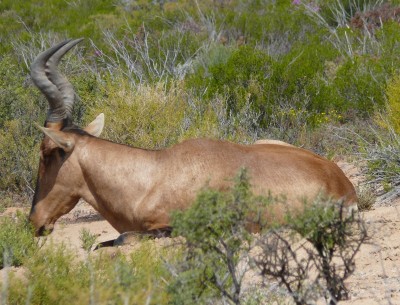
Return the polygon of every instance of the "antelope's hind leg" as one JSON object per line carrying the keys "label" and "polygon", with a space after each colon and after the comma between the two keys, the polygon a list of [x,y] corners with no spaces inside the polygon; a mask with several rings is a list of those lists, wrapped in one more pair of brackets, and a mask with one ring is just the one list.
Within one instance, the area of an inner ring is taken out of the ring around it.
{"label": "antelope's hind leg", "polygon": [[113,246],[117,246],[131,244],[136,242],[144,238],[152,238],[150,239],[159,238],[170,237],[172,232],[172,228],[170,227],[165,227],[163,228],[150,230],[144,232],[130,231],[122,233],[118,238],[114,240]]}
{"label": "antelope's hind leg", "polygon": [[150,238],[150,239],[170,237],[172,232],[172,227],[162,227],[164,228],[152,229],[144,232],[134,231],[130,231],[120,234],[118,238],[111,240],[105,241],[97,244],[93,250],[97,250],[101,248],[110,247],[133,244],[145,238]]}

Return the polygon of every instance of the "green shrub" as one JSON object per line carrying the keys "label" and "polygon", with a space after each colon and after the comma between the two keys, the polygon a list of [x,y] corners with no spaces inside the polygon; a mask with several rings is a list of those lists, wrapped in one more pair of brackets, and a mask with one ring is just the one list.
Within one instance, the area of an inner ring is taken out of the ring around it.
{"label": "green shrub", "polygon": [[364,222],[357,214],[348,210],[343,201],[335,202],[320,197],[311,203],[306,204],[303,213],[287,213],[287,225],[280,228],[274,228],[258,238],[257,243],[261,249],[260,253],[255,259],[255,263],[266,280],[271,279],[276,280],[287,289],[296,304],[313,304],[323,296],[327,304],[336,304],[340,301],[348,299],[348,290],[344,282],[355,270],[355,257],[361,246],[368,238]]}
{"label": "green shrub", "polygon": [[248,99],[255,109],[269,114],[270,106],[263,95],[267,93],[267,89],[264,85],[264,80],[271,75],[271,58],[263,52],[247,46],[242,46],[233,52],[227,59],[209,67],[207,71],[193,75],[188,81],[189,86],[195,85],[202,89],[207,88],[207,96],[211,97],[217,94],[226,94],[228,97],[228,112],[237,113],[244,105],[247,99]]}
{"label": "green shrub", "polygon": [[[307,111],[306,122],[311,127],[321,126],[328,114],[335,110],[339,114],[343,113],[337,93],[332,84],[333,75],[328,75],[327,70],[327,66],[338,58],[338,53],[325,42],[320,39],[321,35],[308,35],[303,41],[295,44],[292,49],[275,64],[274,73],[274,77],[270,81],[269,95],[270,103],[274,106],[273,111],[284,105],[288,105],[295,111]],[[335,117],[331,115],[331,120]]]}
{"label": "green shrub", "polygon": [[307,240],[313,247],[317,254],[311,258],[319,274],[317,278],[321,281],[320,285],[326,289],[325,295],[332,300],[329,304],[335,304],[339,301],[348,299],[348,291],[345,285],[345,280],[354,272],[355,268],[354,259],[361,246],[367,239],[367,233],[362,220],[353,212],[349,213],[343,202],[335,202],[327,201],[322,203],[317,200],[300,215],[297,215],[293,218],[290,214],[288,220],[289,228]]}
{"label": "green shrub", "polygon": [[37,98],[38,93],[34,91],[32,87],[27,86],[25,79],[25,74],[19,65],[15,63],[15,59],[8,56],[0,58],[0,159],[1,163],[0,172],[0,189],[4,191],[13,192],[18,192],[23,195],[29,195],[36,177],[37,157],[39,137],[39,133],[33,125],[34,122],[44,122],[44,116],[39,109],[44,108],[44,103]]}
{"label": "green shrub", "polygon": [[[349,61],[344,64],[340,64],[340,53],[324,41],[320,41],[320,35],[314,34],[305,37],[306,47],[303,42],[296,43],[289,52],[277,60],[270,57],[263,51],[250,46],[242,46],[235,49],[219,48],[214,48],[209,61],[195,71],[192,75],[187,78],[186,85],[200,93],[205,92],[204,96],[209,99],[218,94],[226,94],[228,101],[227,116],[234,115],[242,109],[246,103],[250,103],[252,110],[259,114],[258,123],[262,127],[275,127],[278,122],[274,123],[272,119],[280,113],[282,108],[296,112],[307,111],[305,123],[310,127],[316,127],[328,121],[349,119],[357,115],[362,116],[373,112],[377,106],[381,105],[384,97],[381,91],[381,87],[384,82],[381,78],[382,70],[379,65],[374,65],[372,61],[368,62],[370,70],[361,70],[362,64],[356,65]],[[285,115],[279,121],[279,123],[286,121]],[[213,60],[218,53],[217,61]],[[352,82],[347,81],[351,76]]]}
{"label": "green shrub", "polygon": [[87,110],[87,123],[101,112],[105,113],[106,122],[103,137],[122,143],[141,147],[152,148],[164,147],[171,143],[176,142],[184,131],[181,126],[187,108],[184,102],[181,88],[171,89],[171,95],[161,82],[154,87],[142,85],[133,90],[129,83],[124,78],[118,78],[114,80],[108,78],[101,89],[103,93],[96,101],[90,101]]}
{"label": "green shrub", "polygon": [[171,259],[176,254],[176,250],[168,251],[155,245],[153,240],[142,244],[130,254],[124,255],[118,252],[111,256],[105,252],[99,254],[95,252],[90,254],[84,262],[77,257],[75,252],[63,245],[47,244],[40,251],[25,261],[24,267],[26,271],[23,279],[10,276],[8,298],[9,304],[127,304],[167,304],[168,298],[165,287],[170,278],[162,259]]}
{"label": "green shrub", "polygon": [[[387,110],[388,120],[390,125],[396,133],[400,135],[400,76],[395,76],[389,83],[386,90],[388,103],[387,104]],[[383,123],[381,119],[382,124]]]}
{"label": "green shrub", "polygon": [[265,53],[246,46],[242,46],[232,53],[226,63],[210,67],[211,78],[208,85],[210,94],[215,93],[227,93],[229,97],[229,106],[228,110],[237,113],[243,106],[247,96],[255,109],[260,110],[264,113],[269,113],[268,105],[264,99],[264,93],[268,88],[263,87],[264,81],[271,73],[271,59]]}
{"label": "green shrub", "polygon": [[19,266],[25,262],[28,259],[36,255],[39,248],[38,247],[37,242],[34,238],[34,233],[33,229],[27,221],[26,215],[19,213],[13,218],[5,216],[0,219],[0,269],[7,266]]}
{"label": "green shrub", "polygon": [[0,168],[0,189],[15,192],[21,192],[23,196],[30,195],[35,183],[37,169],[38,157],[37,152],[39,151],[38,136],[37,134],[29,135],[29,129],[33,128],[31,121],[28,125],[23,125],[21,120],[7,121],[2,130],[0,130],[0,160],[2,161],[2,165]]}
{"label": "green shrub", "polygon": [[146,148],[161,148],[166,147],[188,138],[199,137],[224,138],[230,140],[242,142],[252,142],[253,119],[255,115],[247,108],[234,118],[226,119],[227,99],[223,96],[216,96],[208,103],[184,90],[182,82],[158,83],[154,85],[139,85],[134,89],[126,79],[114,76],[114,79],[104,78],[102,83],[99,82],[99,90],[95,98],[84,102],[86,109],[83,126],[88,123],[101,112],[105,113],[105,129],[102,137],[121,143]]}
{"label": "green shrub", "polygon": [[[200,192],[194,204],[187,210],[174,213],[172,219],[173,234],[185,237],[185,246],[183,258],[177,262],[172,272],[176,276],[169,286],[172,304],[203,303],[201,304],[215,303],[221,300],[230,304],[241,304],[246,300],[250,302],[242,288],[244,275],[252,268],[257,267],[265,285],[272,279],[287,289],[296,304],[310,304],[323,296],[334,301],[347,299],[347,290],[343,282],[354,272],[354,258],[361,245],[367,238],[366,231],[362,219],[348,209],[343,201],[331,201],[322,196],[305,205],[301,213],[297,210],[287,212],[284,223],[279,225],[270,221],[271,205],[283,203],[271,197],[257,197],[252,194],[246,170],[241,170],[235,178],[233,187],[225,192],[221,192],[207,188]],[[262,230],[260,234],[252,235],[246,230],[250,228]]]}
{"label": "green shrub", "polygon": [[248,223],[249,215],[254,210],[253,201],[248,178],[245,170],[241,170],[235,179],[235,183],[229,193],[223,193],[210,189],[205,189],[199,193],[193,206],[183,212],[174,212],[172,219],[173,234],[185,238],[186,251],[183,262],[178,266],[178,276],[170,286],[173,304],[206,303],[206,299],[221,298],[225,299],[231,304],[240,304],[240,295],[244,273],[244,267],[238,267],[246,261],[252,237],[245,229]]}
{"label": "green shrub", "polygon": [[91,233],[90,230],[86,229],[87,228],[82,228],[79,233],[80,240],[82,244],[82,248],[88,253],[96,242],[97,238],[97,235]]}
{"label": "green shrub", "polygon": [[301,41],[306,34],[314,31],[315,28],[307,18],[304,18],[303,12],[300,6],[294,4],[290,1],[249,1],[245,2],[239,1],[230,1],[226,8],[220,16],[224,25],[225,30],[224,33],[232,44],[236,43],[239,44],[243,42],[251,46],[261,45],[264,49],[268,50],[268,54],[272,56],[279,56],[287,53],[290,49],[292,44],[297,41]]}
{"label": "green shrub", "polygon": [[349,113],[349,118],[354,118],[354,116],[365,117],[371,114],[376,110],[381,108],[385,103],[384,89],[386,85],[385,72],[381,64],[372,58],[366,57],[359,57],[348,61],[339,67],[337,71],[336,77],[332,85],[337,91],[343,103],[338,105],[341,113]]}
{"label": "green shrub", "polygon": [[[122,27],[124,21],[119,14],[124,11],[116,10],[116,6],[109,2],[101,0],[68,2],[47,0],[39,3],[35,2],[28,2],[20,0],[14,1],[6,0],[1,3],[1,9],[0,28],[5,35],[6,41],[4,48],[9,47],[12,42],[18,37],[27,42],[35,33],[44,32],[62,33],[67,36],[74,37],[89,37],[95,40],[100,40],[103,30],[107,28],[116,30]],[[53,17],[58,15],[58,19]]]}

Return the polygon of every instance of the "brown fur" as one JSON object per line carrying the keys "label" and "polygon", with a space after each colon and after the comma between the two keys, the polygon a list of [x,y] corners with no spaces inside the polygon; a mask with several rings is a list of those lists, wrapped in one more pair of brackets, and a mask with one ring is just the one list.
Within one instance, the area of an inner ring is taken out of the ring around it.
{"label": "brown fur", "polygon": [[[44,139],[41,150],[42,157],[39,169],[38,188],[30,217],[38,232],[44,228],[51,229],[58,218],[72,209],[81,197],[88,202],[120,232],[133,231],[148,231],[169,227],[169,217],[172,210],[187,208],[192,203],[198,191],[207,184],[211,187],[223,190],[231,185],[231,178],[243,167],[247,168],[255,194],[268,195],[269,191],[274,195],[285,195],[291,209],[299,207],[304,198],[312,199],[322,193],[337,198],[342,198],[350,205],[357,201],[353,186],[340,169],[333,163],[307,150],[289,146],[271,144],[267,145],[241,145],[223,141],[204,139],[188,140],[165,150],[153,151],[128,147],[75,132],[59,132],[59,136],[75,143],[72,151],[62,154],[57,146],[48,137]],[[273,211],[267,211],[279,218],[283,207],[278,207]]]}

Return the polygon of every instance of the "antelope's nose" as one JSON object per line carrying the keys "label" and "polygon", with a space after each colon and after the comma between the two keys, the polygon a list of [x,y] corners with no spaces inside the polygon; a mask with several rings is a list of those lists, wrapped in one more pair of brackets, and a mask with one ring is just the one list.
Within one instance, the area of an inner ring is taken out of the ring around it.
{"label": "antelope's nose", "polygon": [[36,234],[34,234],[38,237],[41,236],[45,236],[51,234],[54,229],[54,225],[45,225],[41,226],[37,231],[36,229]]}

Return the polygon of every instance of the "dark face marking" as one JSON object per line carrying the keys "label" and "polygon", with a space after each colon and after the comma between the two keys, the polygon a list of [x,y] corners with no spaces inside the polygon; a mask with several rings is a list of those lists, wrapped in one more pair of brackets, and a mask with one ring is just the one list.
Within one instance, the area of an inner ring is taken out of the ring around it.
{"label": "dark face marking", "polygon": [[36,183],[35,193],[33,198],[32,207],[36,204],[42,191],[52,187],[54,185],[57,175],[58,171],[66,159],[67,155],[63,150],[57,147],[51,149],[47,148],[42,144],[40,156],[39,170]]}
{"label": "dark face marking", "polygon": [[60,216],[64,214],[64,211],[68,211],[73,208],[78,201],[80,197],[72,193],[73,189],[68,187],[72,181],[68,171],[71,169],[71,165],[66,164],[67,168],[63,170],[63,166],[68,160],[71,154],[56,146],[47,136],[41,143],[39,167],[37,178],[35,192],[33,199],[29,218],[34,224],[36,228],[36,234],[39,236],[51,233],[54,223]]}

